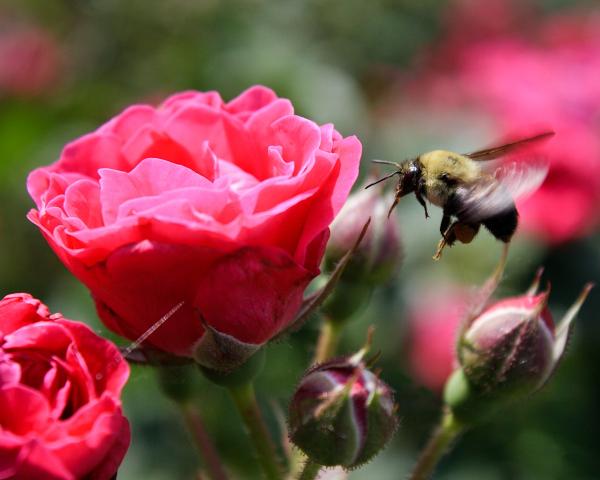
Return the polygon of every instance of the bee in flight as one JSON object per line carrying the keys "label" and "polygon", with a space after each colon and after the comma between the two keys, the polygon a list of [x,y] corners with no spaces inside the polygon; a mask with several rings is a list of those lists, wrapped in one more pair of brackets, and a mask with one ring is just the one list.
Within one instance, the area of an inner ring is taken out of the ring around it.
{"label": "bee in flight", "polygon": [[416,158],[399,163],[377,160],[373,162],[396,166],[396,171],[366,186],[368,188],[392,177],[399,175],[393,203],[388,213],[388,217],[402,197],[413,192],[425,211],[425,218],[429,217],[426,200],[444,210],[440,228],[442,236],[433,259],[439,259],[445,246],[452,246],[457,240],[463,243],[470,243],[483,224],[495,238],[509,244],[518,224],[518,213],[513,200],[537,189],[547,174],[547,166],[525,162],[513,162],[499,165],[495,162],[487,162],[550,138],[555,132],[546,132],[513,142],[467,154],[460,154],[443,150],[436,150],[422,154]]}

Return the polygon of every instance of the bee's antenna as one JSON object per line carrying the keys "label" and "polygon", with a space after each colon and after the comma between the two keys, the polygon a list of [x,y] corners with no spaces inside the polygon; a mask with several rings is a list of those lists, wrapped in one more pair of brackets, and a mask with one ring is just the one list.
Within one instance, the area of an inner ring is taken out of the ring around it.
{"label": "bee's antenna", "polygon": [[373,186],[390,178],[395,175],[400,175],[400,171],[395,171],[383,177],[365,186],[365,189],[367,189]]}
{"label": "bee's antenna", "polygon": [[398,168],[401,168],[400,163],[382,160],[373,159],[375,160],[372,160],[372,163],[383,164],[390,165],[394,166]]}

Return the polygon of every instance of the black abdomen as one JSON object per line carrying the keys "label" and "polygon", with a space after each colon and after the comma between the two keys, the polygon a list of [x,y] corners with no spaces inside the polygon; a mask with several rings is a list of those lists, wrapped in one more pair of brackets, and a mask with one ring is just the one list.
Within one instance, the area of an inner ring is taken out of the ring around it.
{"label": "black abdomen", "polygon": [[512,207],[485,219],[486,220],[482,220],[483,225],[498,239],[506,243],[510,241],[517,228],[518,222],[518,213],[514,205]]}

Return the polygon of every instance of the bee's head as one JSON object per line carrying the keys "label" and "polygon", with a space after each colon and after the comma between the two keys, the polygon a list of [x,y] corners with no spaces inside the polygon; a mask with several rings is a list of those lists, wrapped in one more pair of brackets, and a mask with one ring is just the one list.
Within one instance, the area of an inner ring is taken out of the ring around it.
{"label": "bee's head", "polygon": [[418,157],[414,159],[405,161],[401,164],[379,160],[373,160],[374,163],[378,163],[392,165],[396,167],[395,171],[385,176],[366,186],[365,188],[368,188],[386,180],[398,174],[398,182],[393,203],[388,212],[388,218],[398,202],[400,198],[416,190],[420,178],[422,174],[421,169],[421,164]]}
{"label": "bee's head", "polygon": [[400,165],[398,172],[399,178],[396,195],[399,198],[415,191],[421,172],[420,164],[417,159],[406,161]]}
{"label": "bee's head", "polygon": [[373,160],[374,163],[392,165],[396,167],[395,171],[369,184],[364,188],[369,188],[394,176],[398,175],[399,179],[397,189],[397,196],[400,197],[412,192],[415,190],[419,176],[421,175],[421,169],[418,159],[411,160],[407,160],[401,164],[395,162],[391,162],[380,160]]}

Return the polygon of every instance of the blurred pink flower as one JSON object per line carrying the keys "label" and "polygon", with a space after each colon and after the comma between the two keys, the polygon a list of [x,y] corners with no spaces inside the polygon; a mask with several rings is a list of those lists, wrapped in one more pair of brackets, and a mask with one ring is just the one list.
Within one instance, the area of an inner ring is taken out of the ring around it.
{"label": "blurred pink flower", "polygon": [[[469,41],[456,41],[455,27],[449,27],[449,43],[443,41],[439,51],[434,53],[428,68],[420,73],[419,90],[433,108],[450,110],[468,106],[491,118],[498,130],[498,137],[518,138],[539,130],[551,128],[557,132],[556,137],[536,153],[549,160],[550,173],[542,186],[532,197],[518,204],[523,228],[550,243],[557,244],[584,236],[600,224],[600,215],[596,207],[600,200],[600,15],[577,16],[563,15],[549,18],[532,28],[517,31],[505,25],[502,32],[491,27],[488,36],[480,35]],[[511,2],[495,1],[504,5],[510,6]]]}
{"label": "blurred pink flower", "polygon": [[466,291],[448,286],[440,286],[416,298],[409,307],[408,319],[409,323],[408,345],[409,365],[412,376],[419,383],[436,392],[441,392],[447,379],[453,371],[456,360],[456,340],[459,325],[466,311],[469,296]]}
{"label": "blurred pink flower", "polygon": [[444,45],[455,49],[458,43],[466,44],[501,35],[505,35],[520,30],[529,21],[531,16],[530,5],[526,2],[515,0],[488,0],[484,2],[477,0],[453,0],[443,14],[443,21],[447,30]]}
{"label": "blurred pink flower", "polygon": [[0,27],[0,94],[29,97],[43,94],[54,85],[58,77],[61,63],[60,50],[56,41],[49,33],[34,25],[7,27],[5,20]]}

